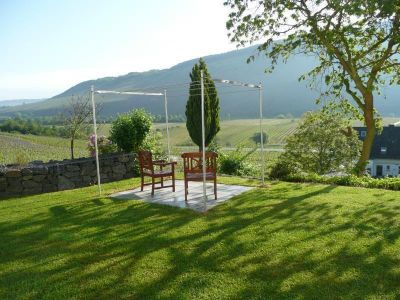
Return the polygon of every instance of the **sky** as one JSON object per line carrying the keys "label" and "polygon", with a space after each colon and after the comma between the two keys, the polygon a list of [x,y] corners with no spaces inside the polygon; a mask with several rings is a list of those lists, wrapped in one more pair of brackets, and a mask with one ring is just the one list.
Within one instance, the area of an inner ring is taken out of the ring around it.
{"label": "sky", "polygon": [[0,99],[45,98],[53,96],[82,81],[109,76],[123,75],[130,72],[167,68],[184,61],[203,56],[230,51],[236,48],[229,40],[225,26],[229,11],[223,4],[222,0],[55,0],[0,0]]}

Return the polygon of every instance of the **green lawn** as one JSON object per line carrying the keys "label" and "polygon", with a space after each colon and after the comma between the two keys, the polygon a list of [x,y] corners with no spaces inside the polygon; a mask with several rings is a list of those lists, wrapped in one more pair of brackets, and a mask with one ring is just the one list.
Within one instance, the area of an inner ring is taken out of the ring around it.
{"label": "green lawn", "polygon": [[[171,299],[336,299],[397,299],[400,294],[400,192],[306,184],[271,183],[264,189],[255,189],[239,196],[205,214],[199,214],[189,210],[150,204],[139,201],[115,201],[106,197],[96,198],[96,187],[0,201],[0,299],[61,299],[65,298],[94,299],[152,299],[156,298]],[[104,185],[106,193],[134,186],[132,180]],[[220,181],[253,184],[243,179],[223,179]]]}

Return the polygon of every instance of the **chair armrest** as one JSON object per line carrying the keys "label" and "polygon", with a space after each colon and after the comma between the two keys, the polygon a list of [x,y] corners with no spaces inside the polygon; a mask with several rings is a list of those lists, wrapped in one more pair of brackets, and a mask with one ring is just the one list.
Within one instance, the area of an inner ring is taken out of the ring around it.
{"label": "chair armrest", "polygon": [[153,162],[154,165],[161,166],[175,165],[178,163],[176,162]]}
{"label": "chair armrest", "polygon": [[155,160],[154,159],[153,164],[164,163],[167,161],[163,160]]}

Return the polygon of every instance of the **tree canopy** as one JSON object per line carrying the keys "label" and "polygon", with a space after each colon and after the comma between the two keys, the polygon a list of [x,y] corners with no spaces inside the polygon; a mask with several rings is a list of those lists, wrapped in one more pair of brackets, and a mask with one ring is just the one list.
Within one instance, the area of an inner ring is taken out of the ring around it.
{"label": "tree canopy", "polygon": [[[319,62],[317,66],[299,79],[310,78],[313,86],[323,81],[326,87],[322,92],[319,100],[331,97],[352,106],[367,127],[367,134],[358,164],[360,173],[369,157],[376,130],[379,126],[374,104],[374,94],[379,93],[379,88],[385,84],[400,84],[400,64],[399,60],[400,48],[400,0],[382,0],[317,0],[313,1],[299,0],[226,0],[225,4],[232,9],[227,22],[231,40],[241,46],[258,41],[262,41],[258,51],[265,52],[272,62],[269,70],[273,70],[274,66],[280,58],[286,60],[293,54],[301,53],[317,57]],[[350,101],[343,96],[348,95]]]}

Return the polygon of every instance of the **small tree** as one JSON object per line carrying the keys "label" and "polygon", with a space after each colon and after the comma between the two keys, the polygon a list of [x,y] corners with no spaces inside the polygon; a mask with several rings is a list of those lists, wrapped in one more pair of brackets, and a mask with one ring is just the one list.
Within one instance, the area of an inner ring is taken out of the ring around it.
{"label": "small tree", "polygon": [[87,96],[72,96],[70,100],[69,105],[64,111],[62,115],[62,118],[64,126],[64,135],[70,139],[70,147],[71,159],[74,159],[74,143],[75,139],[82,137],[85,133],[86,135],[90,129],[91,124],[90,123],[92,116],[92,109],[89,95]]}
{"label": "small tree", "polygon": [[205,146],[207,147],[212,141],[220,129],[219,120],[219,100],[213,80],[208,72],[207,67],[203,59],[200,59],[198,64],[195,64],[190,75],[191,81],[188,100],[186,106],[186,127],[193,142],[199,146],[199,151],[202,151],[202,130],[201,107],[201,88],[200,84],[201,76],[201,70],[203,70],[204,81],[204,85],[205,135]]}
{"label": "small tree", "polygon": [[110,131],[110,140],[116,144],[119,149],[125,152],[137,152],[141,147],[146,137],[149,133],[151,129],[152,123],[152,119],[150,115],[146,111],[142,109],[136,109],[128,113],[119,115],[112,123]]}
{"label": "small tree", "polygon": [[[260,132],[255,132],[251,138],[250,139],[256,144],[261,144],[261,137]],[[262,134],[263,140],[263,144],[267,144],[268,142],[268,135],[263,130]]]}
{"label": "small tree", "polygon": [[297,171],[310,172],[321,174],[343,170],[349,171],[353,168],[361,149],[361,143],[355,131],[351,129],[348,122],[341,118],[336,114],[329,113],[324,111],[306,113],[301,121],[294,134],[288,137],[284,152],[281,159],[285,161],[290,165],[295,167]]}

